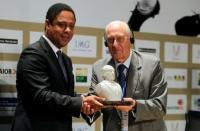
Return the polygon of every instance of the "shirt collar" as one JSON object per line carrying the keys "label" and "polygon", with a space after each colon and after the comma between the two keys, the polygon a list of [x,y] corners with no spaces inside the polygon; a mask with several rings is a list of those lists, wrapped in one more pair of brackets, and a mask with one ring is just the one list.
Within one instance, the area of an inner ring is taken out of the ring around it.
{"label": "shirt collar", "polygon": [[45,39],[52,49],[56,55],[57,57],[57,53],[55,53],[59,50],[63,51],[62,50],[62,49],[57,48],[45,35],[42,35],[44,39]]}
{"label": "shirt collar", "polygon": [[[127,75],[127,72],[130,65],[131,59],[132,49],[130,53],[130,54],[126,61],[123,63],[119,63],[115,62],[116,64],[116,69],[118,69],[118,66],[122,64],[124,64],[126,68],[124,71],[125,75]],[[119,74],[117,70],[117,72],[117,77]]]}
{"label": "shirt collar", "polygon": [[117,63],[116,61],[116,70],[117,68],[120,64],[124,64],[126,67],[128,69],[130,65],[131,59],[132,50],[131,49],[129,56],[125,62],[123,63]]}

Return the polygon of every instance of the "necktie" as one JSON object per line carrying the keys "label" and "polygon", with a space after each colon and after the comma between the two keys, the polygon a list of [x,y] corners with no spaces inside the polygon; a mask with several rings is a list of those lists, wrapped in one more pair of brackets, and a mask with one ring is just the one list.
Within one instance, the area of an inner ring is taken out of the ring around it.
{"label": "necktie", "polygon": [[[118,71],[119,75],[118,76],[118,80],[123,92],[123,98],[125,96],[126,90],[126,80],[125,69],[126,69],[125,65],[122,64],[118,66]],[[121,115],[122,115],[121,118],[121,131],[128,131],[128,113],[127,112],[123,112],[122,110]]]}
{"label": "necktie", "polygon": [[124,96],[126,92],[125,93],[126,89],[126,82],[125,69],[126,69],[125,65],[122,64],[118,66],[118,71],[119,75],[118,76],[118,80],[123,92],[123,96]]}
{"label": "necktie", "polygon": [[62,54],[62,52],[60,50],[56,52],[58,56],[58,61],[62,70],[63,74],[65,78],[65,80],[67,80],[67,76],[66,69],[64,65]]}

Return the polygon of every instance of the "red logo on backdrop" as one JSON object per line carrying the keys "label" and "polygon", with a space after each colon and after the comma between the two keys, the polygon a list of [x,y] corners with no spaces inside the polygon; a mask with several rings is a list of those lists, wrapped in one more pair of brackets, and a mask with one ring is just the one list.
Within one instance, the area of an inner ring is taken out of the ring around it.
{"label": "red logo on backdrop", "polygon": [[183,100],[182,99],[178,99],[177,102],[178,109],[183,109]]}

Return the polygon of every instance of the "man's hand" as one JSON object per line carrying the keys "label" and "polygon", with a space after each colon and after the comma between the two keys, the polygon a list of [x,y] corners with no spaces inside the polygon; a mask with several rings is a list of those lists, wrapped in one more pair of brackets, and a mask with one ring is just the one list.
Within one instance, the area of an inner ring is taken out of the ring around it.
{"label": "man's hand", "polygon": [[103,104],[101,102],[105,100],[105,98],[103,98],[93,95],[89,96],[85,96],[87,97],[83,96],[82,95],[83,101],[83,106],[82,104],[81,112],[85,113],[87,115],[92,114],[99,110],[103,107]]}
{"label": "man's hand", "polygon": [[136,108],[136,100],[135,100],[131,98],[123,98],[123,101],[127,101],[133,103],[131,105],[121,106],[115,106],[116,109],[119,110],[126,112],[128,112]]}

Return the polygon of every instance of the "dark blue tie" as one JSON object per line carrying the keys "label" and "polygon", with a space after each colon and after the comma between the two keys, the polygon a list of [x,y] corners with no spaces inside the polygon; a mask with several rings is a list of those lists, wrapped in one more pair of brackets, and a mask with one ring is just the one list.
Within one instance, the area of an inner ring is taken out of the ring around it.
{"label": "dark blue tie", "polygon": [[[118,79],[119,83],[122,88],[123,94],[123,98],[125,96],[126,92],[126,76],[125,72],[126,66],[123,64],[122,64],[118,66],[118,74],[119,72]],[[121,121],[121,131],[128,131],[128,113],[123,111],[120,113],[122,114]]]}
{"label": "dark blue tie", "polygon": [[62,70],[63,74],[65,78],[65,80],[67,80],[67,76],[66,69],[64,65],[62,53],[60,50],[56,52],[58,56],[58,61]]}
{"label": "dark blue tie", "polygon": [[118,71],[119,75],[118,76],[118,80],[123,92],[123,96],[125,96],[126,90],[126,79],[125,72],[126,66],[122,64],[118,66]]}

